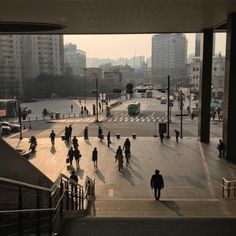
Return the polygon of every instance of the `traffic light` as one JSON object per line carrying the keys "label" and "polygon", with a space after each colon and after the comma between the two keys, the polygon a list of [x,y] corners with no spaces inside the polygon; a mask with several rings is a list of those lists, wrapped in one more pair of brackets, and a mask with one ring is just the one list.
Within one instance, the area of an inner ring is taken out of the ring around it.
{"label": "traffic light", "polygon": [[131,94],[133,94],[133,84],[129,83],[126,85],[126,93]]}

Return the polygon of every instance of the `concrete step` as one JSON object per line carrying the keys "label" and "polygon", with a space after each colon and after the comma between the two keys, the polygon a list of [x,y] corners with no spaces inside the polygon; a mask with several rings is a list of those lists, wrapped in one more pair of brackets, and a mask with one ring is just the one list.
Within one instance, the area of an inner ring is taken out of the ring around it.
{"label": "concrete step", "polygon": [[222,236],[220,235],[235,236],[235,230],[236,218],[211,218],[207,217],[205,218],[168,217],[170,218],[162,217],[152,217],[150,218],[144,217],[86,217],[84,218],[75,218],[65,224],[63,235],[70,236],[117,236],[125,236],[129,235],[138,236],[174,236],[178,235],[183,236]]}
{"label": "concrete step", "polygon": [[143,199],[129,199],[127,200],[116,200],[96,201],[91,209],[91,215],[98,216],[125,217],[183,217],[181,216],[190,217],[236,217],[236,206],[235,201],[229,201],[218,199],[163,199],[160,201]]}

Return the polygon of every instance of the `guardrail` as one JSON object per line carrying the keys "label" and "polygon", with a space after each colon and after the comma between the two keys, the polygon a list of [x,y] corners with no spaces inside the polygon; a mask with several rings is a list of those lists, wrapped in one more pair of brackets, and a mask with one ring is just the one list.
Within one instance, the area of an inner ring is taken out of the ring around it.
{"label": "guardrail", "polygon": [[236,199],[236,180],[227,180],[224,178],[222,178],[222,197],[225,199]]}
{"label": "guardrail", "polygon": [[17,181],[4,178],[0,178],[1,197],[0,198],[0,235],[24,235],[28,233],[35,233],[39,235],[46,230],[48,235],[52,235],[54,222],[61,218],[57,217],[64,211],[69,210],[79,211],[85,209],[84,202],[89,196],[95,196],[95,181],[87,177],[85,183],[85,188],[79,184],[62,174],[60,174],[51,188],[46,188]]}

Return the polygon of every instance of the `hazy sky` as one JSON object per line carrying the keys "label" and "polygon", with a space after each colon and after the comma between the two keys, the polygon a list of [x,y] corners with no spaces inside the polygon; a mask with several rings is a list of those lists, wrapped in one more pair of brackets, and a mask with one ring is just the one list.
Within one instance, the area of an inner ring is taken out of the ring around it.
{"label": "hazy sky", "polygon": [[[64,35],[64,42],[65,44],[70,42],[76,44],[78,48],[86,52],[86,56],[92,58],[90,57],[107,58],[116,59],[122,57],[130,58],[130,57],[143,55],[147,57],[151,56],[151,42],[152,34],[126,34],[122,35]],[[225,47],[225,33],[216,33],[216,53],[220,52],[224,55]],[[188,54],[194,53],[195,47],[195,34],[185,34],[188,41]]]}

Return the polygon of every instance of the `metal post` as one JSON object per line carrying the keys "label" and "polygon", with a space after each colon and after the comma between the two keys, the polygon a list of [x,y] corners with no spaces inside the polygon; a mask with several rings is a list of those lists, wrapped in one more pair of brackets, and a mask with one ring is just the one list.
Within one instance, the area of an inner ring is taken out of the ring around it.
{"label": "metal post", "polygon": [[180,118],[180,122],[181,120],[180,125],[180,138],[183,138],[183,133],[182,135],[183,131],[183,95],[182,97],[183,94],[181,89],[180,92],[180,97],[181,95],[180,100],[181,103],[180,108],[180,113],[181,111]]}
{"label": "metal post", "polygon": [[[40,220],[41,217],[40,212],[37,212],[36,215],[36,221],[37,219],[36,228],[36,235],[39,236],[40,236],[40,230],[41,232],[40,225],[41,225],[40,222],[41,218]],[[40,207],[40,194],[39,190],[36,190],[36,208],[39,209]]]}
{"label": "metal post", "polygon": [[85,91],[84,95],[85,93],[84,100],[85,105],[86,104],[87,90],[87,78],[86,74],[87,68],[85,68],[84,71],[84,91],[85,89],[84,93]]}
{"label": "metal post", "polygon": [[99,122],[98,115],[98,94],[99,96],[98,91],[98,78],[96,75],[96,122]]}
{"label": "metal post", "polygon": [[167,101],[167,136],[165,137],[170,138],[169,132],[170,130],[170,108],[169,104],[170,90],[170,77],[168,74],[168,86]]}
{"label": "metal post", "polygon": [[20,131],[20,135],[19,139],[22,140],[23,139],[22,132],[22,121],[21,117],[22,119],[21,114],[20,100],[18,97],[18,113],[19,117]]}
{"label": "metal post", "polygon": [[[19,212],[18,215],[18,220],[17,218],[18,224],[17,228],[18,230],[18,234],[19,236],[23,236],[23,216],[22,212]],[[22,202],[22,191],[21,186],[19,186],[18,195],[18,209],[21,210],[22,208],[23,203]]]}

